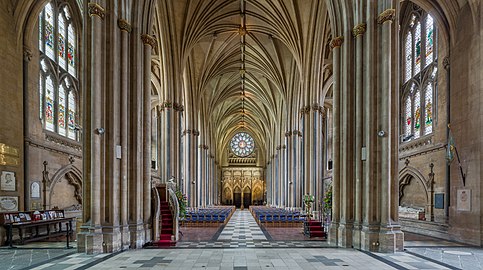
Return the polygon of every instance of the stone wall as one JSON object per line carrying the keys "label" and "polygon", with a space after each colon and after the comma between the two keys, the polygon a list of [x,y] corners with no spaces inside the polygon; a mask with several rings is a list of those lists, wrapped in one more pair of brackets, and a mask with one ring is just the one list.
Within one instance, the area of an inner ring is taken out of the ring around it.
{"label": "stone wall", "polygon": [[[425,185],[421,182],[428,181],[431,170],[429,164],[433,163],[434,183],[434,194],[444,193],[445,209],[434,209],[434,222],[430,222],[427,212],[426,221],[412,221],[406,218],[402,223],[403,229],[420,233],[424,233],[428,226],[441,226],[437,224],[447,224],[446,233],[438,233],[436,236],[467,243],[481,245],[481,202],[480,198],[481,190],[481,169],[483,140],[481,136],[483,121],[481,107],[483,103],[481,71],[483,67],[481,61],[481,29],[482,21],[478,11],[472,10],[468,4],[462,7],[455,23],[456,29],[448,32],[457,34],[446,39],[440,30],[438,54],[437,118],[434,123],[435,129],[433,135],[405,143],[400,144],[399,158],[400,182],[404,177],[406,173],[412,174],[413,180],[404,188],[404,197],[401,201],[405,204],[421,204],[422,193],[427,193],[429,201],[431,197],[429,190],[424,190]],[[447,122],[451,123],[452,135],[461,160],[461,165],[466,176],[466,185],[464,185],[456,157],[450,166],[449,179],[451,192],[447,195],[446,184],[448,180],[446,159],[447,143]],[[457,192],[462,189],[468,189],[471,193],[470,210],[462,210],[457,198]],[[449,194],[449,216],[446,216],[446,203],[448,199]],[[450,103],[449,120],[447,112],[448,100]],[[450,96],[448,96],[448,84]],[[431,183],[427,182],[427,188]]]}
{"label": "stone wall", "polygon": [[0,84],[0,144],[4,144],[15,149],[18,153],[18,157],[5,156],[2,149],[0,153],[0,171],[7,171],[14,172],[16,177],[16,191],[0,191],[0,196],[11,196],[20,197],[19,202],[19,210],[24,210],[24,204],[22,199],[24,192],[24,187],[23,183],[24,179],[23,156],[23,115],[22,60],[22,44],[18,44],[17,34],[14,27],[11,26],[14,19],[14,11],[12,1],[1,1],[0,10],[0,53],[1,57]]}
{"label": "stone wall", "polygon": [[[481,227],[482,221],[481,204],[483,200],[481,200],[481,173],[483,139],[482,135],[483,116],[481,108],[483,104],[482,85],[482,40],[483,26],[481,14],[482,7],[480,3],[476,18],[468,5],[462,9],[457,22],[456,34],[451,52],[451,127],[455,143],[459,153],[463,170],[466,175],[466,186],[463,186],[457,160],[451,164],[451,187],[450,232],[454,238],[473,244],[481,245]],[[458,210],[457,191],[464,188],[471,190],[471,211],[464,211]]]}

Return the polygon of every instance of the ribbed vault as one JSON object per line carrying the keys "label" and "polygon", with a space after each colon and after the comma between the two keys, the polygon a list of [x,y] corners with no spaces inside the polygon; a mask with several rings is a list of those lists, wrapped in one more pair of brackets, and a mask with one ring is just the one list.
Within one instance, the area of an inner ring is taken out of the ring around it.
{"label": "ribbed vault", "polygon": [[[255,138],[261,164],[266,162],[277,146],[283,143],[285,131],[298,128],[297,118],[301,107],[315,103],[323,104],[320,95],[323,75],[314,74],[314,72],[323,73],[324,58],[329,30],[327,12],[323,1],[311,0],[238,0],[184,1],[158,1],[157,6],[154,31],[158,37],[161,49],[154,58],[161,66],[159,78],[174,81],[165,85],[153,83],[158,90],[160,103],[166,100],[181,100],[186,110],[184,117],[185,127],[200,130],[202,143],[211,147],[211,152],[219,162],[231,138],[237,131],[247,131]],[[320,60],[314,62],[314,56]]]}

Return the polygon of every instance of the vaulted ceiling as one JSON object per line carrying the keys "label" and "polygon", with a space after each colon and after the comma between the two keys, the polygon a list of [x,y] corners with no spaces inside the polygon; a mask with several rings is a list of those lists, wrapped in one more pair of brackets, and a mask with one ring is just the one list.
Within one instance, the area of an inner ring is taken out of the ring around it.
{"label": "vaulted ceiling", "polygon": [[269,156],[272,149],[281,144],[286,130],[296,129],[298,112],[302,106],[311,104],[320,100],[318,92],[322,88],[324,63],[328,64],[327,58],[328,50],[326,45],[330,34],[326,9],[323,1],[313,0],[164,0],[157,2],[154,32],[158,39],[160,47],[154,59],[162,65],[160,78],[164,78],[165,82],[160,83],[158,91],[160,100],[177,100],[185,106],[186,126],[201,130],[202,142],[215,148],[211,153],[221,157],[232,136],[239,131],[247,131],[254,137],[263,160]]}

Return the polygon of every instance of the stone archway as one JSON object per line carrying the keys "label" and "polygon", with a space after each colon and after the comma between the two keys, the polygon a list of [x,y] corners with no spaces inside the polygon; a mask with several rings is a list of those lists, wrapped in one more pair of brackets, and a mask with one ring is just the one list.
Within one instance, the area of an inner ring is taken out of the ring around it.
{"label": "stone archway", "polygon": [[399,173],[399,195],[400,217],[405,217],[419,219],[425,219],[426,214],[431,212],[429,192],[428,181],[416,169],[410,167],[406,167]]}
{"label": "stone archway", "polygon": [[82,174],[79,169],[70,164],[58,170],[54,175],[52,179],[50,187],[48,190],[48,200],[47,204],[51,208],[55,207],[61,209],[81,209],[83,201],[82,198]]}

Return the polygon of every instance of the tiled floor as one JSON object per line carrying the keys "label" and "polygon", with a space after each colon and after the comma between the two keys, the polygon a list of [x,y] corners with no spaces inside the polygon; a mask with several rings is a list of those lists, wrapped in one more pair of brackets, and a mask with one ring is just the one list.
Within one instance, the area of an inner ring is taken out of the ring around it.
{"label": "tiled floor", "polygon": [[[333,248],[325,241],[295,241],[291,240],[279,241],[273,238],[268,232],[257,225],[248,211],[237,211],[226,226],[208,228],[197,228],[190,232],[189,241],[178,242],[176,247],[168,249],[152,249],[134,250],[113,254],[90,255],[75,253],[75,249],[63,249],[64,243],[32,243],[17,249],[0,248],[0,269],[67,269],[71,270],[96,269],[231,269],[236,270],[247,269],[482,269],[483,249],[410,233],[405,234],[405,243],[406,251],[388,254],[364,252],[352,249]],[[209,240],[196,240],[195,233],[209,232],[208,236],[201,237]],[[297,229],[285,228],[287,232],[292,231],[297,234]]]}
{"label": "tiled floor", "polygon": [[251,214],[248,210],[236,210],[218,238],[218,240],[228,240],[240,242],[250,241],[257,240],[267,240],[267,238],[260,228]]}

